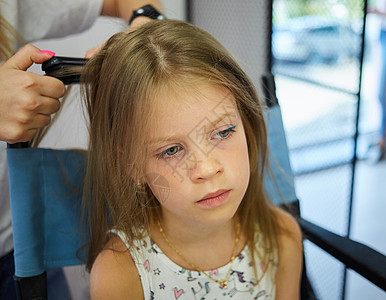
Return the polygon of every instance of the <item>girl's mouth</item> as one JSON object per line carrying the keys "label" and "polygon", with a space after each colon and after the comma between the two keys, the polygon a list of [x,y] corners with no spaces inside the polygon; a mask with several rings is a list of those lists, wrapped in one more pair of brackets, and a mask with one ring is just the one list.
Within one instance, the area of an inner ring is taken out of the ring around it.
{"label": "girl's mouth", "polygon": [[214,193],[210,193],[205,196],[205,197],[198,201],[196,203],[202,206],[210,208],[216,207],[222,205],[227,199],[229,195],[231,190],[218,190],[218,191]]}

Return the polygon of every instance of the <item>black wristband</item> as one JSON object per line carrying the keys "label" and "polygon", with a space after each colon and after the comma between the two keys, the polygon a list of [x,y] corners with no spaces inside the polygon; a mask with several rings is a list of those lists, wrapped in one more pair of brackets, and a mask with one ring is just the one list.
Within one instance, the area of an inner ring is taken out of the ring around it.
{"label": "black wristband", "polygon": [[133,11],[132,16],[129,21],[128,24],[131,25],[132,21],[136,18],[142,16],[150,18],[156,20],[156,19],[161,20],[166,19],[166,17],[157,10],[151,5],[146,5],[142,7],[141,7],[138,9]]}

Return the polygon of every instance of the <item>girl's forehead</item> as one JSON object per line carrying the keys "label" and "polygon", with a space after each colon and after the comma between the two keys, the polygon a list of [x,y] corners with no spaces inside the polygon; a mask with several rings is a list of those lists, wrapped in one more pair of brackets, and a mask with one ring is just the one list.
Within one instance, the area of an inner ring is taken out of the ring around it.
{"label": "girl's forehead", "polygon": [[206,130],[218,123],[227,122],[231,119],[235,120],[239,118],[238,112],[235,99],[232,93],[231,94],[227,88],[216,85],[202,84],[199,86],[193,86],[190,88],[185,88],[179,92],[174,90],[168,93],[160,93],[155,100],[155,107],[151,122],[150,138],[167,137],[171,135],[179,135],[183,136],[196,131]]}
{"label": "girl's forehead", "polygon": [[[166,113],[168,109],[172,111],[177,110],[182,112],[188,112],[202,107],[201,111],[204,112],[209,110],[215,112],[230,106],[234,109],[236,108],[235,97],[228,89],[220,85],[201,82],[200,83],[188,84],[168,87],[159,92],[156,96],[154,100],[157,110],[162,112],[162,114]],[[203,109],[205,106],[206,110]]]}
{"label": "girl's forehead", "polygon": [[201,84],[199,85],[190,85],[171,90],[170,89],[158,95],[155,100],[155,110],[156,118],[184,118],[191,113],[200,114],[207,117],[219,117],[220,114],[230,112],[237,114],[237,110],[235,98],[229,90],[222,86],[210,84]]}

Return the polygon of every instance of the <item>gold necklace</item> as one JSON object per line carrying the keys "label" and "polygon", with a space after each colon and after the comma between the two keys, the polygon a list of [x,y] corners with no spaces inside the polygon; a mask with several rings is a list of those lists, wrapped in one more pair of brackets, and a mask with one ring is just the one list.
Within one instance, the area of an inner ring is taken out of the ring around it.
{"label": "gold necklace", "polygon": [[235,244],[232,252],[232,256],[230,262],[231,264],[226,275],[224,279],[220,280],[214,278],[198,267],[185,258],[183,254],[172,244],[166,236],[162,227],[161,226],[160,221],[158,221],[158,224],[159,230],[164,240],[166,241],[170,248],[172,248],[176,253],[178,255],[188,264],[195,270],[205,275],[210,279],[214,281],[219,284],[220,284],[220,288],[225,289],[227,289],[227,281],[228,281],[235,257],[239,241],[240,229],[240,222],[239,219],[236,225],[236,233]]}

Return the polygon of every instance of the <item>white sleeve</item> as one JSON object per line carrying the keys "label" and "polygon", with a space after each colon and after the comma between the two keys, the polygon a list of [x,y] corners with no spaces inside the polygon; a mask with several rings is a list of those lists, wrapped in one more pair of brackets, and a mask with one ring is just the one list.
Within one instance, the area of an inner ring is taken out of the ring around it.
{"label": "white sleeve", "polygon": [[18,4],[17,10],[18,10],[16,30],[22,35],[26,42],[30,42],[36,40],[50,38],[57,38],[81,32],[89,28],[100,14],[102,6],[103,0],[17,0]]}

